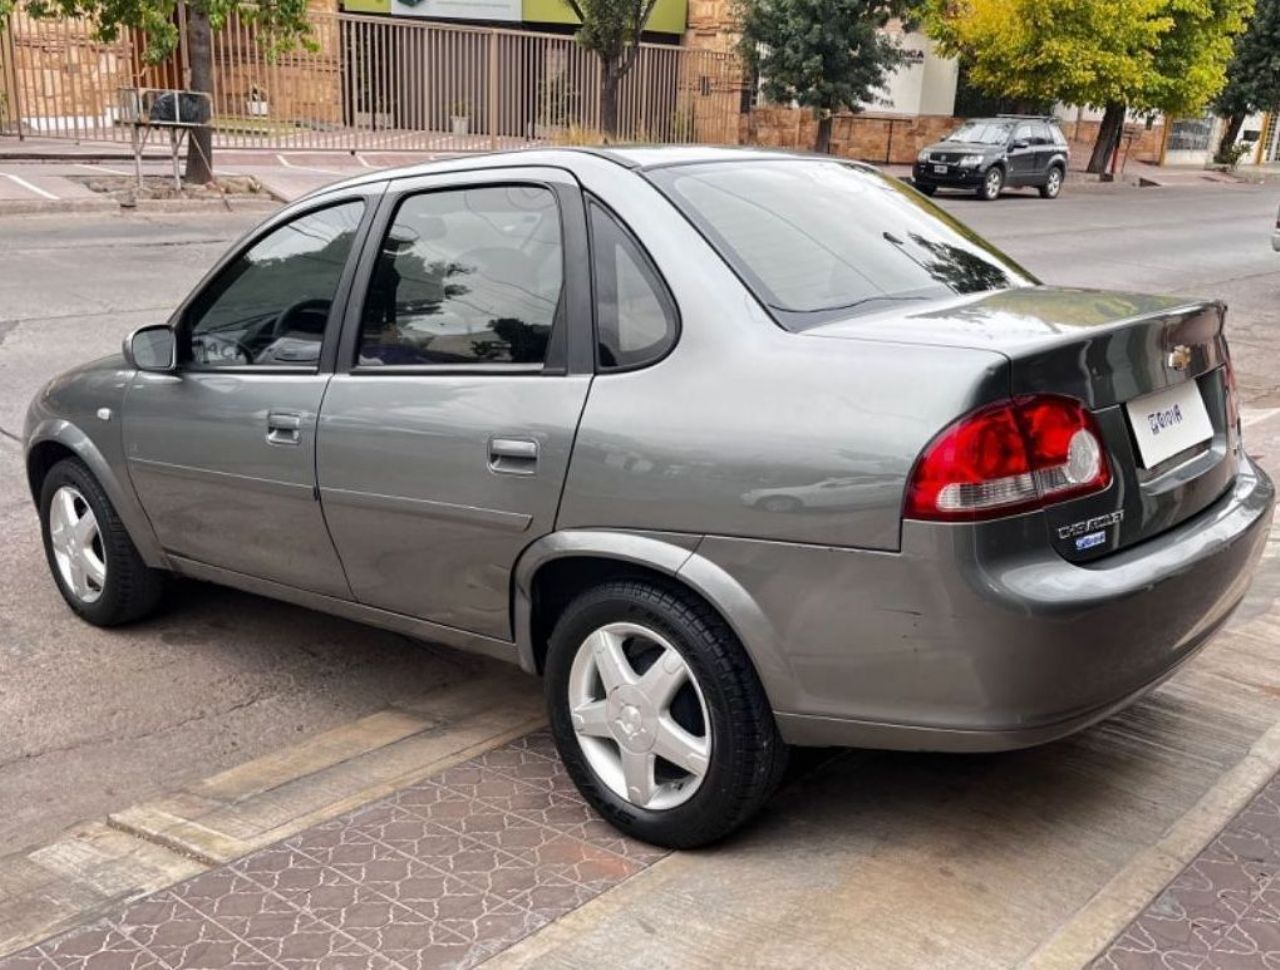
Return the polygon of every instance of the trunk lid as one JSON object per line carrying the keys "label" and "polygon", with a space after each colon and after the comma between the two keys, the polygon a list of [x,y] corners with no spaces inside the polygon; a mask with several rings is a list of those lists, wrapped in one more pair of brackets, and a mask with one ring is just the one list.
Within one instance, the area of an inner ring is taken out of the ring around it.
{"label": "trunk lid", "polygon": [[[1223,329],[1225,307],[1217,302],[1173,297],[1035,286],[925,303],[898,303],[887,311],[821,325],[803,332],[810,337],[878,340],[998,351],[1009,359],[1010,396],[1047,393],[1068,395],[1084,402],[1096,416],[1115,471],[1113,485],[1102,493],[1049,506],[1044,513],[1051,543],[1065,558],[1084,563],[1157,534],[1198,513],[1216,501],[1234,482],[1239,429],[1228,427],[1226,366],[1229,356]],[[1197,440],[1167,456],[1143,456],[1135,422],[1152,422],[1163,433],[1162,416],[1176,417],[1180,430],[1167,432],[1165,440],[1178,440],[1184,418],[1199,417]],[[1203,417],[1191,397],[1197,393],[1203,404]]]}

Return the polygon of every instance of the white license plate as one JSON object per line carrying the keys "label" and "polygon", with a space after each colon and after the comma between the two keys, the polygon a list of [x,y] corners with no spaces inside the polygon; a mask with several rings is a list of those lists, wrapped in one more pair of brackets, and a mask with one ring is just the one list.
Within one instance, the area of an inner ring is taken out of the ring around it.
{"label": "white license plate", "polygon": [[1197,381],[1191,380],[1130,401],[1125,405],[1129,421],[1139,448],[1142,467],[1149,469],[1177,454],[1213,436],[1213,430]]}
{"label": "white license plate", "polygon": [[934,173],[940,174],[944,174],[948,171],[948,166],[944,164],[934,164],[933,169]]}

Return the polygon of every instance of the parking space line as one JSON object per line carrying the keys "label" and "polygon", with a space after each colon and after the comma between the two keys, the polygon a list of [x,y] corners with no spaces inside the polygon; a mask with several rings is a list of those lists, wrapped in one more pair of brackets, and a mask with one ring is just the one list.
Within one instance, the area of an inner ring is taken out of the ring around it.
{"label": "parking space line", "polygon": [[334,175],[339,175],[348,174],[342,171],[301,165],[297,165],[291,162],[281,153],[276,153],[275,157],[283,167],[303,171]]}
{"label": "parking space line", "polygon": [[103,165],[83,163],[75,163],[76,166],[92,171],[118,175],[129,175],[133,173]]}
{"label": "parking space line", "polygon": [[59,196],[35,185],[23,178],[14,174],[5,172],[0,172],[0,174],[9,179],[21,187],[45,198],[53,200],[58,200]]}

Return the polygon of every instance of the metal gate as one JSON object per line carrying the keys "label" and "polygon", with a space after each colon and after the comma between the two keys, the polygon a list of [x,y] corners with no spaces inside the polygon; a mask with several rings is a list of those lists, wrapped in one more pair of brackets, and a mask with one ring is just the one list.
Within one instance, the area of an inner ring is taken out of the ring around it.
{"label": "metal gate", "polygon": [[[234,17],[213,38],[215,145],[222,148],[461,151],[595,140],[600,125],[600,61],[567,36],[336,13],[312,13],[312,44],[270,58],[251,24]],[[182,50],[158,67],[144,64],[141,38],[125,35],[110,45],[95,39],[87,21],[37,20],[19,9],[0,35],[0,131],[81,140],[130,141],[128,126],[117,123],[117,90],[124,87],[170,87],[185,75]],[[632,141],[738,143],[743,73],[734,54],[644,43],[620,87],[620,138]]]}

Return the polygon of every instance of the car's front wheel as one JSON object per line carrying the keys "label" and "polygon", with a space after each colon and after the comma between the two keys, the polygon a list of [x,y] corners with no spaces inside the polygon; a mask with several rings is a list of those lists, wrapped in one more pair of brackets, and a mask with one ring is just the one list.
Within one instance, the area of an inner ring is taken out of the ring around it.
{"label": "car's front wheel", "polygon": [[167,574],[148,567],[142,560],[103,489],[88,468],[79,459],[67,458],[55,464],[46,475],[41,488],[40,505],[43,541],[50,570],[62,596],[77,614],[97,626],[112,626],[142,618],[154,610],[163,596]]}
{"label": "car's front wheel", "polygon": [[997,166],[992,166],[985,175],[978,191],[978,197],[986,201],[991,201],[998,198],[1003,187],[1004,179],[1004,171]]}
{"label": "car's front wheel", "polygon": [[688,848],[719,840],[752,816],[775,788],[785,766],[787,753],[758,677],[733,631],[710,607],[675,584],[646,579],[624,579],[604,583],[578,596],[561,615],[549,640],[545,683],[553,736],[569,774],[590,804],[623,832],[648,842],[674,848]]}
{"label": "car's front wheel", "polygon": [[929,197],[933,197],[937,191],[937,187],[935,185],[923,183],[916,183],[915,187],[923,194]]}

